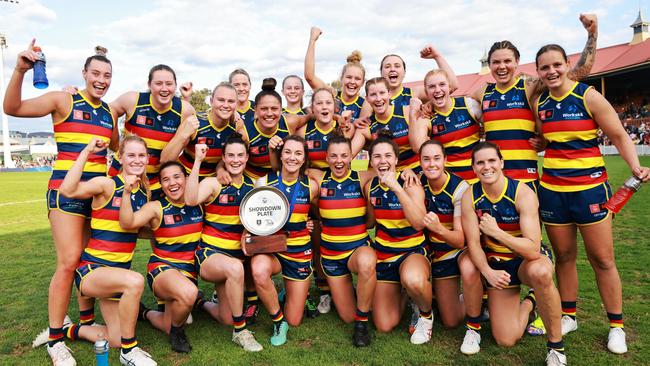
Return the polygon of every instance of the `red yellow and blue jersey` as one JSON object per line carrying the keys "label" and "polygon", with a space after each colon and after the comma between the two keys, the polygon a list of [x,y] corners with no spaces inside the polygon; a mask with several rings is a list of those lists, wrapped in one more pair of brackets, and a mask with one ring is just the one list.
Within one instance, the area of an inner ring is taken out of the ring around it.
{"label": "red yellow and blue jersey", "polygon": [[337,123],[333,120],[329,129],[325,130],[321,129],[315,120],[309,120],[306,126],[305,137],[307,147],[307,151],[311,167],[317,168],[322,170],[328,167],[328,163],[326,162],[327,150],[329,143],[329,139],[336,131]]}
{"label": "red yellow and blue jersey", "polygon": [[201,165],[199,174],[201,177],[216,176],[216,168],[221,159],[223,153],[222,148],[229,136],[236,132],[235,127],[229,123],[220,128],[216,127],[210,116],[210,113],[202,113],[197,116],[199,123],[199,127],[194,136],[183,150],[178,160],[185,168],[189,174],[194,164],[196,144],[206,144],[208,149],[206,156]]}
{"label": "red yellow and blue jersey", "polygon": [[585,102],[584,96],[591,87],[585,84],[576,82],[572,88],[563,96],[556,98],[546,91],[539,96],[537,112],[542,124],[542,133],[545,139],[549,141],[545,151],[542,176],[540,184],[544,187],[553,191],[572,192],[590,189],[607,181],[607,175],[603,158],[598,147],[597,134],[598,126]]}
{"label": "red yellow and blue jersey", "polygon": [[[99,105],[94,105],[80,93],[71,96],[71,109],[67,116],[60,122],[54,123],[53,128],[58,153],[48,185],[48,189],[58,189],[68,171],[77,159],[81,152],[95,136],[107,143],[110,142],[115,124],[108,105],[102,101]],[[91,154],[84,166],[81,181],[86,181],[98,176],[106,176],[107,166],[106,149],[95,154]]]}
{"label": "red yellow and blue jersey", "polygon": [[370,132],[375,139],[381,129],[390,131],[399,148],[399,153],[397,170],[402,171],[406,169],[413,169],[419,167],[419,157],[412,149],[410,145],[408,136],[409,128],[409,123],[404,113],[403,106],[398,103],[390,107],[392,112],[389,117],[384,120],[379,119],[374,113],[370,118]]}
{"label": "red yellow and blue jersey", "polygon": [[312,247],[310,234],[306,227],[312,198],[310,187],[310,179],[306,176],[301,176],[298,180],[291,182],[283,181],[280,185],[278,174],[274,172],[267,174],[267,185],[280,189],[291,203],[291,198],[295,193],[295,202],[291,210],[291,214],[288,221],[282,229],[288,236],[287,243],[287,251],[277,254],[291,261],[304,262],[311,261],[312,255]]}
{"label": "red yellow and blue jersey", "polygon": [[[167,109],[160,111],[156,110],[151,100],[152,97],[150,92],[139,93],[137,103],[131,116],[125,123],[125,129],[131,133],[137,135],[145,140],[147,147],[149,158],[148,164],[146,170],[148,179],[152,190],[160,188],[158,173],[160,165],[160,158],[162,151],[167,144],[174,136],[181,122],[182,112],[182,103],[181,99],[177,97],[173,97],[170,105]],[[118,159],[114,158],[108,175],[115,175],[119,172],[121,165]]]}
{"label": "red yellow and blue jersey", "polygon": [[[470,188],[472,192],[473,208],[479,218],[486,213],[495,218],[499,228],[509,234],[515,237],[521,237],[520,222],[520,217],[516,207],[516,198],[521,182],[504,176],[505,184],[500,196],[494,200],[490,199],[484,191],[480,182],[474,183]],[[482,234],[481,237],[481,243],[488,260],[507,261],[519,256],[506,246],[497,241],[492,237]]]}
{"label": "red yellow and blue jersey", "polygon": [[[435,191],[430,185],[425,175],[421,176],[421,182],[424,188],[425,196],[425,210],[436,214],[441,224],[448,230],[453,230],[453,225],[455,204],[454,197],[458,188],[463,182],[462,178],[450,173],[446,173],[446,182],[439,191]],[[428,238],[431,245],[432,253],[432,262],[438,262],[455,257],[460,250],[448,245],[443,239],[432,232],[428,231]]]}
{"label": "red yellow and blue jersey", "polygon": [[308,114],[302,109],[302,107],[297,110],[290,110],[285,107],[285,108],[282,109],[282,114],[284,114],[297,115],[300,116]]}
{"label": "red yellow and blue jersey", "polygon": [[161,207],[161,220],[159,226],[153,232],[155,240],[153,248],[153,252],[150,257],[147,268],[149,272],[160,266],[170,266],[180,271],[193,279],[197,279],[197,271],[194,254],[201,238],[203,218],[203,209],[199,206],[175,205],[164,197],[159,200]]}
{"label": "red yellow and blue jersey", "polygon": [[358,118],[361,112],[363,104],[365,100],[364,98],[357,94],[356,98],[352,101],[346,103],[343,99],[341,91],[338,91],[336,97],[338,108],[338,114],[342,114],[343,112],[348,110],[352,111],[352,118],[353,120]]}
{"label": "red yellow and blue jersey", "polygon": [[239,114],[243,122],[251,122],[254,120],[255,110],[255,105],[254,101],[253,101],[248,100],[248,105],[246,109],[236,109]]}
{"label": "red yellow and blue jersey", "polygon": [[271,172],[271,167],[268,144],[269,140],[276,135],[284,139],[290,133],[284,116],[281,116],[275,131],[271,134],[265,134],[258,128],[256,120],[244,123],[245,133],[247,134],[249,142],[249,159],[244,173],[255,180]]}
{"label": "red yellow and blue jersey", "polygon": [[505,90],[501,90],[493,83],[488,83],[482,98],[482,106],[485,135],[485,139],[499,146],[504,159],[504,174],[511,178],[526,182],[534,181],[539,179],[537,168],[537,153],[528,140],[535,136],[535,118],[527,99],[524,79],[518,78],[514,84]]}
{"label": "red yellow and blue jersey", "polygon": [[347,175],[341,179],[334,178],[328,169],[320,183],[320,197],[318,202],[321,219],[321,232],[320,255],[328,259],[340,259],[349,256],[353,250],[368,243],[369,239],[366,228],[366,218],[367,204],[364,197],[358,172],[350,170]]}
{"label": "red yellow and blue jersey", "polygon": [[254,183],[252,179],[244,175],[241,184],[233,184],[222,187],[220,192],[214,197],[212,201],[204,205],[205,215],[200,247],[210,247],[232,251],[241,250],[241,238],[244,228],[241,222],[239,214],[239,210],[241,202],[247,193],[254,188]]}
{"label": "red yellow and blue jersey", "polygon": [[397,106],[405,107],[410,105],[410,101],[412,97],[412,91],[410,88],[402,86],[399,93],[395,96],[391,96],[390,101],[391,104]]}
{"label": "red yellow and blue jersey", "polygon": [[[119,223],[119,214],[124,188],[124,181],[121,174],[111,178],[114,183],[114,190],[112,195],[102,206],[97,208],[93,207],[90,221],[91,231],[91,237],[81,256],[80,265],[92,263],[113,267],[128,269],[130,268],[136,244],[138,230],[123,230]],[[138,210],[147,203],[148,197],[142,186],[131,191],[131,205],[134,212]]]}
{"label": "red yellow and blue jersey", "polygon": [[479,141],[479,132],[480,128],[478,123],[468,109],[465,97],[452,97],[452,107],[448,113],[437,112],[431,120],[431,138],[440,141],[443,145],[447,154],[447,161],[445,168],[450,172],[457,175],[465,180],[469,182],[475,182],[477,179],[472,169],[471,162],[471,152],[473,148]]}
{"label": "red yellow and blue jersey", "polygon": [[[383,186],[379,183],[379,177],[374,177],[371,183],[370,188],[369,200],[374,210],[374,214],[376,222],[376,234],[373,248],[378,251],[384,253],[393,253],[398,254],[412,251],[425,246],[426,242],[425,237],[422,231],[415,230],[406,218],[401,204],[396,194],[387,187]],[[399,184],[403,186],[403,180],[399,177],[399,173],[395,173]]]}

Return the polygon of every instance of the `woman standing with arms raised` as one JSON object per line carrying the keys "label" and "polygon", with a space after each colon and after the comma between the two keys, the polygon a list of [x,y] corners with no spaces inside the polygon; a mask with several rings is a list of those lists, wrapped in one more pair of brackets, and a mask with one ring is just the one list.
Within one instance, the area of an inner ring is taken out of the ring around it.
{"label": "woman standing with arms raised", "polygon": [[[64,337],[63,330],[64,318],[68,309],[74,271],[78,264],[80,255],[87,242],[89,234],[88,223],[91,213],[91,199],[76,199],[65,197],[58,191],[66,174],[94,135],[104,143],[111,141],[117,147],[117,132],[111,110],[107,104],[101,100],[111,85],[112,73],[112,65],[103,52],[87,58],[82,73],[85,83],[85,88],[75,95],[60,91],[48,93],[34,99],[22,100],[21,86],[25,74],[40,57],[33,51],[34,39],[26,50],[19,53],[15,69],[7,88],[4,103],[4,109],[7,114],[18,117],[40,117],[50,114],[52,118],[58,155],[48,186],[47,196],[48,212],[57,259],[56,269],[51,280],[48,292],[48,308],[49,328],[47,341],[48,345],[47,350],[55,365],[72,365],[76,364],[69,350],[63,342]],[[106,151],[98,151],[89,156],[88,162],[83,166],[80,180],[87,181],[95,177],[106,175]],[[93,301],[80,300],[80,308],[92,314]]]}

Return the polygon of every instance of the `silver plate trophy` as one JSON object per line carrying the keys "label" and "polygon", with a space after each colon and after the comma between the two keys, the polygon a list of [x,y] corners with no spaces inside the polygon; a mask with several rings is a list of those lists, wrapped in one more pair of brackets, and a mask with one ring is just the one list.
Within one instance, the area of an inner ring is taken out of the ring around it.
{"label": "silver plate trophy", "polygon": [[272,187],[267,186],[255,188],[248,193],[241,202],[239,213],[242,224],[251,235],[242,239],[242,250],[247,255],[251,255],[259,253],[270,253],[286,251],[286,240],[287,238],[285,234],[275,234],[285,225],[289,218],[290,212],[288,199],[279,189]]}

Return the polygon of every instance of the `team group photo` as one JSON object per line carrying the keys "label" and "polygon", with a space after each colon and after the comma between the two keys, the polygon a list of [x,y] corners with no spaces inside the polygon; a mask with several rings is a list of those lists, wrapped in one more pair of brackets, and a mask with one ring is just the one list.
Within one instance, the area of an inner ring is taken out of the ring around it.
{"label": "team group photo", "polygon": [[1,264],[0,365],[90,365],[335,364],[642,365],[650,356],[647,270],[650,163],[650,38],[644,3],[591,4],[574,2],[543,5],[470,2],[402,5],[380,1],[372,4],[238,3],[159,0],[137,4],[119,1],[109,10],[106,4],[0,0],[3,141],[0,170]]}

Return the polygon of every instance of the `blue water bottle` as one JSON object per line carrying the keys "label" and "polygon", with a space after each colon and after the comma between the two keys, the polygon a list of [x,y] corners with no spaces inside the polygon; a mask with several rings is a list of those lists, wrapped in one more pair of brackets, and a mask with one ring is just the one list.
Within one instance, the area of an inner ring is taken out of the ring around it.
{"label": "blue water bottle", "polygon": [[94,350],[96,357],[96,366],[108,366],[109,345],[108,341],[104,339],[102,335],[100,335],[98,340],[94,344]]}
{"label": "blue water bottle", "polygon": [[34,62],[33,71],[34,69],[33,78],[33,86],[38,89],[43,89],[48,88],[49,84],[46,73],[46,61],[45,56],[39,46],[33,47],[33,51],[37,52],[40,58]]}

